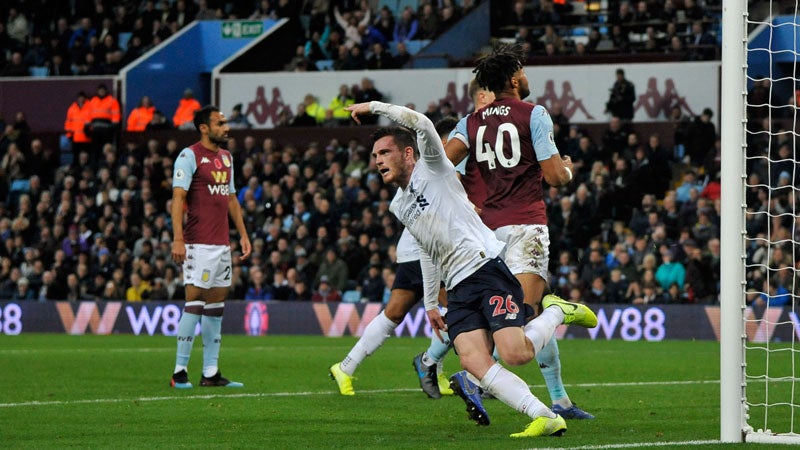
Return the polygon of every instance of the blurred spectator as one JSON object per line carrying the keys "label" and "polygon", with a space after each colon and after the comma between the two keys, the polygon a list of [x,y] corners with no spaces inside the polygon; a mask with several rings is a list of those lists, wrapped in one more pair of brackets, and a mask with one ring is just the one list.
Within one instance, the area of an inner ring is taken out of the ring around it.
{"label": "blurred spectator", "polygon": [[763,281],[761,293],[757,296],[753,302],[753,304],[763,307],[779,307],[793,304],[792,303],[792,296],[790,291],[774,277]]}
{"label": "blurred spectator", "polygon": [[130,274],[130,287],[127,288],[125,296],[127,301],[136,301],[151,300],[151,287],[150,283],[142,279],[141,275],[135,272]]}
{"label": "blurred spectator", "polygon": [[115,143],[117,132],[120,128],[121,116],[120,105],[116,98],[110,94],[104,83],[97,86],[96,95],[89,102],[89,110],[92,150],[90,154],[92,163],[95,163],[101,154],[103,146],[108,143]]}
{"label": "blurred spectator", "polygon": [[194,97],[193,91],[190,89],[186,89],[183,94],[183,96],[180,100],[172,119],[175,127],[179,129],[186,130],[194,129],[193,118],[194,120],[194,113],[201,108],[200,104]]}
{"label": "blurred spectator", "polygon": [[689,51],[686,59],[693,60],[711,60],[716,58],[716,39],[706,31],[702,20],[696,20],[692,22],[688,45]]}
{"label": "blurred spectator", "polygon": [[686,267],[686,278],[685,276],[687,298],[690,303],[710,304],[715,302],[717,293],[716,282],[717,277],[712,267],[710,260],[693,239],[688,239],[682,243],[684,251],[687,255],[688,261]]}
{"label": "blurred spectator", "polygon": [[373,25],[376,31],[380,32],[384,39],[384,41],[388,43],[394,39],[393,35],[395,28],[395,18],[392,9],[385,5],[381,7],[378,13],[378,17],[375,18]]}
{"label": "blurred spectator", "polygon": [[33,300],[35,296],[34,290],[31,288],[29,280],[26,277],[22,276],[16,280],[16,288],[10,297],[10,301],[26,301]]}
{"label": "blurred spectator", "polygon": [[626,302],[626,296],[630,282],[625,278],[620,269],[614,269],[610,271],[609,280],[605,287],[606,297],[605,296],[607,302],[617,304]]}
{"label": "blurred spectator", "polygon": [[366,61],[367,69],[374,70],[389,69],[394,68],[394,60],[391,54],[382,43],[374,43],[372,46],[372,51]]}
{"label": "blurred spectator", "polygon": [[606,112],[623,120],[628,122],[633,119],[634,111],[633,105],[636,99],[635,88],[633,84],[625,78],[625,74],[623,69],[616,69],[616,80],[610,90],[610,95],[606,105]]}
{"label": "blurred spectator", "polygon": [[310,292],[305,281],[300,280],[295,283],[291,292],[290,293],[288,300],[297,301],[312,301],[312,292]]}
{"label": "blurred spectator", "polygon": [[401,13],[400,18],[396,23],[393,34],[393,39],[397,44],[404,43],[411,40],[417,39],[417,35],[419,28],[419,23],[413,10],[411,7],[405,7]]}
{"label": "blurred spectator", "polygon": [[310,116],[307,112],[307,107],[305,103],[299,103],[297,107],[296,113],[289,124],[289,126],[296,127],[313,127],[318,125],[317,121],[314,117]]}
{"label": "blurred spectator", "polygon": [[273,290],[266,281],[263,271],[259,267],[255,266],[249,270],[249,287],[244,297],[245,300],[270,300],[275,298]]}
{"label": "blurred spectator", "polygon": [[340,53],[339,64],[335,64],[334,67],[338,70],[364,70],[367,68],[366,59],[360,46],[354,46],[349,49],[345,46],[339,48],[344,51],[344,55]]}
{"label": "blurred spectator", "polygon": [[332,249],[328,249],[325,253],[324,259],[321,261],[314,281],[319,284],[324,276],[334,290],[340,291],[344,290],[349,277],[347,265],[337,254],[336,250]]}
{"label": "blurred spectator", "polygon": [[340,302],[342,298],[339,290],[332,286],[329,281],[327,276],[322,276],[319,280],[317,289],[312,293],[310,300],[314,302]]}
{"label": "blurred spectator", "polygon": [[318,31],[313,31],[309,40],[307,40],[304,46],[304,57],[308,60],[310,64],[314,64],[320,60],[326,60],[332,58],[328,52],[327,45],[331,30],[330,26],[326,25],[323,33],[322,34]]}
{"label": "blurred spectator", "polygon": [[22,53],[18,51],[14,51],[11,55],[9,63],[5,65],[0,73],[0,76],[5,77],[24,77],[29,75],[28,64],[24,61]]}
{"label": "blurred spectator", "polygon": [[419,39],[433,39],[439,34],[440,28],[440,19],[438,13],[433,4],[429,3],[424,3],[421,7],[419,17]]}
{"label": "blurred spectator", "polygon": [[347,107],[354,104],[355,100],[349,88],[346,84],[340,84],[338,94],[331,99],[327,109],[331,110],[334,119],[338,121],[340,125],[349,125],[351,121],[350,112],[344,109]]}
{"label": "blurred spectator", "polygon": [[138,132],[145,131],[148,125],[152,122],[155,109],[149,96],[143,96],[138,106],[132,110],[128,117],[126,130],[130,132]]}
{"label": "blurred spectator", "polygon": [[663,291],[667,291],[673,283],[681,287],[684,285],[685,277],[685,269],[682,263],[675,260],[675,251],[670,249],[666,246],[662,246],[661,253],[662,262],[658,267],[655,273],[655,277]]}
{"label": "blurred spectator", "polygon": [[361,296],[362,299],[369,302],[382,302],[383,295],[385,287],[381,271],[381,267],[377,264],[370,264],[367,269],[367,274],[363,279],[360,286]]}
{"label": "blurred spectator", "polygon": [[334,5],[334,17],[337,23],[344,32],[344,45],[349,49],[362,46],[362,36],[364,31],[369,24],[371,19],[369,6],[362,10],[350,12],[340,12],[339,7]]}
{"label": "blurred spectator", "polygon": [[173,129],[172,125],[169,119],[164,115],[162,111],[156,109],[153,113],[153,117],[151,121],[146,128],[148,130],[156,130]]}
{"label": "blurred spectator", "polygon": [[308,71],[312,63],[308,59],[305,54],[305,47],[302,45],[297,45],[295,48],[295,54],[292,58],[284,67],[284,71],[292,71],[296,72],[301,71]]}
{"label": "blurred spectator", "polygon": [[[363,77],[360,84],[360,88],[354,92],[354,99],[355,103],[361,103],[373,101],[382,101],[384,97],[383,94],[374,87],[373,80],[367,77]],[[369,125],[377,124],[378,120],[378,115],[368,115],[360,119],[362,124]]]}
{"label": "blurred spectator", "polygon": [[398,69],[402,68],[410,61],[411,57],[406,45],[404,42],[398,42],[396,45],[396,50],[393,56],[393,67]]}
{"label": "blurred spectator", "polygon": [[246,116],[242,112],[243,105],[239,103],[232,108],[232,111],[229,117],[227,117],[227,123],[231,129],[250,129],[252,126]]}
{"label": "blurred spectator", "polygon": [[311,117],[314,118],[317,123],[321,123],[325,117],[325,109],[318,101],[317,97],[311,94],[307,94],[304,98],[305,109],[305,113]]}

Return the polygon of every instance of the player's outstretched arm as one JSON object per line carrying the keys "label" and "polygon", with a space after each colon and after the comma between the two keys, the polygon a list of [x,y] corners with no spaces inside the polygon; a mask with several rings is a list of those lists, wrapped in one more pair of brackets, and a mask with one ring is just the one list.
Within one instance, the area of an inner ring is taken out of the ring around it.
{"label": "player's outstretched arm", "polygon": [[349,106],[345,109],[351,112],[351,116],[359,123],[357,116],[370,113],[384,116],[402,125],[415,131],[417,136],[421,157],[430,163],[434,163],[439,160],[445,159],[444,149],[440,139],[431,120],[425,115],[405,107],[376,101],[373,102],[356,104]]}

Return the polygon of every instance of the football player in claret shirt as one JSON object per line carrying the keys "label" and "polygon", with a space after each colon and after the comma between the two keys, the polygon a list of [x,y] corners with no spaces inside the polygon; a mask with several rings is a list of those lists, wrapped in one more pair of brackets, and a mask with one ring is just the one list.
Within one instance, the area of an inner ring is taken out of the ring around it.
{"label": "football player in claret shirt", "polygon": [[[495,100],[462,119],[451,134],[446,147],[448,158],[456,163],[468,156],[467,168],[477,166],[479,174],[473,181],[468,173],[462,180],[465,185],[477,182],[480,189],[467,189],[468,193],[483,193],[482,198],[469,197],[479,206],[481,219],[506,246],[503,257],[509,268],[522,285],[525,303],[537,310],[547,289],[549,254],[549,238],[542,179],[552,186],[566,185],[572,178],[572,163],[569,157],[561,157],[555,144],[552,120],[544,107],[523,101],[530,93],[528,81],[521,62],[524,58],[521,47],[501,45],[476,65],[474,82],[495,94]],[[566,419],[591,419],[595,417],[574,405],[567,394],[561,378],[561,365],[556,339],[554,335],[536,357],[547,385],[554,411]]]}
{"label": "football player in claret shirt", "polygon": [[206,106],[195,113],[194,123],[201,136],[200,141],[182,150],[174,164],[172,205],[171,212],[173,227],[172,258],[183,267],[186,301],[183,314],[178,324],[176,365],[171,380],[171,386],[178,388],[192,388],[186,373],[197,323],[201,321],[201,333],[203,341],[203,370],[199,386],[243,387],[242,383],[234,382],[222,377],[218,367],[224,301],[229,291],[232,267],[228,215],[232,220],[240,236],[241,260],[246,259],[252,250],[234,187],[233,159],[231,153],[219,146],[227,142],[229,128],[224,115],[214,106]]}

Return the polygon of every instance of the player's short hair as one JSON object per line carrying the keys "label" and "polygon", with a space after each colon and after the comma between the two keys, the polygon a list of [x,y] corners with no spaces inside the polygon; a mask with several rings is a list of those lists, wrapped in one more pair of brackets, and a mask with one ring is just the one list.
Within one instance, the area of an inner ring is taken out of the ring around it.
{"label": "player's short hair", "polygon": [[402,149],[406,147],[412,147],[415,159],[419,159],[419,150],[417,146],[416,135],[412,130],[402,126],[390,126],[381,128],[374,132],[371,136],[373,144],[380,139],[387,136],[391,136],[397,145]]}
{"label": "player's short hair", "polygon": [[210,125],[210,117],[213,112],[220,112],[219,108],[213,105],[207,105],[200,109],[195,112],[193,121],[194,125],[198,132],[200,131],[199,127],[204,124],[206,125]]}
{"label": "player's short hair", "polygon": [[474,103],[477,95],[477,94],[482,88],[479,84],[476,78],[474,78],[469,82],[468,87],[468,94],[471,100],[472,99]]}
{"label": "player's short hair", "polygon": [[451,117],[446,117],[436,122],[435,128],[439,136],[443,139],[447,137],[450,133],[456,126],[458,122],[458,119]]}
{"label": "player's short hair", "polygon": [[525,59],[525,53],[521,44],[499,44],[495,46],[490,54],[483,57],[479,60],[473,72],[479,86],[483,87],[495,93],[498,93],[504,90],[507,82],[517,71],[523,67],[523,62]]}

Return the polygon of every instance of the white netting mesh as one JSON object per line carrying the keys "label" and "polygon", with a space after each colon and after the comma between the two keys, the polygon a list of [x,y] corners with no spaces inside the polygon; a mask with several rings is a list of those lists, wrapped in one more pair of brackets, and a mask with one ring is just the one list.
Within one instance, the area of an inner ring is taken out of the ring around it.
{"label": "white netting mesh", "polygon": [[797,342],[800,325],[797,312],[800,295],[800,211],[798,207],[799,162],[800,158],[797,118],[800,111],[800,82],[797,65],[800,28],[797,2],[749,2],[747,59],[748,69],[747,122],[744,189],[745,211],[745,228],[744,243],[746,255],[744,288],[746,304],[745,315],[745,400],[747,441],[800,443],[800,378],[800,357]]}

